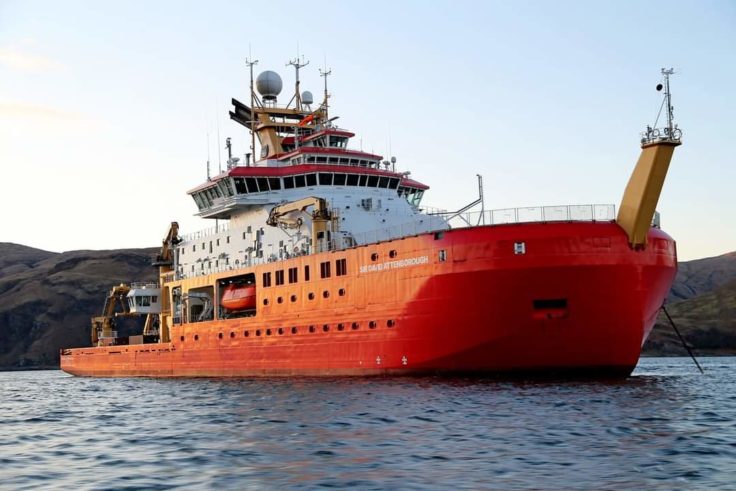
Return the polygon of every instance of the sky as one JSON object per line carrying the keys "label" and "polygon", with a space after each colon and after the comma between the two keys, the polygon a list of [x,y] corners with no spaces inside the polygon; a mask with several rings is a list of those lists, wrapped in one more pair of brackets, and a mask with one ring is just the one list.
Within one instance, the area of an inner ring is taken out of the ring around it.
{"label": "sky", "polygon": [[397,168],[430,186],[422,205],[456,210],[477,197],[476,174],[483,174],[486,209],[565,204],[618,203],[639,154],[639,132],[655,121],[662,97],[655,89],[662,67],[673,67],[672,90],[676,121],[683,130],[683,146],[677,147],[658,207],[663,229],[676,239],[681,261],[736,251],[736,170],[731,123],[736,113],[736,3],[732,1],[379,1],[160,2],[0,1],[0,240],[55,251],[159,246],[171,221],[178,220],[183,234],[214,225],[193,215],[197,207],[185,191],[205,182],[208,153],[214,170],[225,158],[224,139],[232,136],[235,154],[242,158],[250,142],[246,129],[229,120],[230,98],[248,101],[247,56],[260,60],[255,71],[276,70],[285,82],[280,103],[294,83],[293,69],[284,65],[299,54],[311,63],[301,71],[302,89],[320,94],[323,86],[317,68],[330,67],[331,115],[339,115],[338,125],[356,132],[353,147],[397,158]]}

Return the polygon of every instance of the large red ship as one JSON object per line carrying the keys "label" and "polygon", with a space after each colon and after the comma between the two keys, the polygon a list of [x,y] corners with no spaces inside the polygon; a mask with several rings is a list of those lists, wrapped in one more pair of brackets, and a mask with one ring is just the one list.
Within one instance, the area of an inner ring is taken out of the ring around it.
{"label": "large red ship", "polygon": [[[396,170],[394,161],[347,147],[352,133],[336,126],[329,112],[326,70],[323,102],[314,105],[312,93],[300,92],[299,71],[306,64],[295,59],[295,92],[287,106],[276,103],[283,85],[277,73],[265,71],[254,80],[251,66],[250,106],[233,99],[232,119],[252,131],[251,149],[261,146],[259,159],[229,157],[226,170],[190,191],[202,217],[215,220],[216,227],[180,237],[177,223],[172,223],[156,262],[160,272],[159,284],[115,286],[108,296],[103,315],[92,319],[92,347],[61,350],[61,368],[79,376],[203,377],[217,376],[536,373],[627,376],[633,370],[676,273],[675,241],[660,229],[655,209],[674,148],[680,144],[680,131],[672,121],[668,71],[663,70],[668,124],[661,129],[650,128],[641,136],[642,151],[616,214],[614,205],[581,205],[485,210],[480,177],[478,199],[457,212],[429,211],[420,204],[427,186]],[[146,315],[142,336],[117,336],[115,318],[122,315]]]}

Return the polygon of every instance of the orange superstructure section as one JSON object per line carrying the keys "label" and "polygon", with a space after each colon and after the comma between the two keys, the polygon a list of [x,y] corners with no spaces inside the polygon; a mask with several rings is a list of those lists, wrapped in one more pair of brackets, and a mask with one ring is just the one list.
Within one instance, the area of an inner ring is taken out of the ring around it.
{"label": "orange superstructure section", "polygon": [[[169,282],[162,286],[169,296],[171,343],[69,349],[62,352],[62,370],[82,376],[172,376],[335,375],[368,375],[392,373],[478,373],[583,371],[627,375],[633,369],[676,272],[675,242],[659,229],[650,229],[647,250],[633,251],[623,230],[613,222],[537,223],[478,227],[425,234],[337,251],[309,255],[248,268]],[[232,277],[254,281],[247,291],[255,293],[255,309],[247,315],[231,317],[227,309],[214,309],[212,319],[198,320],[183,302],[180,312],[176,312],[174,292],[182,296],[211,288],[215,299],[234,299],[233,286],[223,286]]]}

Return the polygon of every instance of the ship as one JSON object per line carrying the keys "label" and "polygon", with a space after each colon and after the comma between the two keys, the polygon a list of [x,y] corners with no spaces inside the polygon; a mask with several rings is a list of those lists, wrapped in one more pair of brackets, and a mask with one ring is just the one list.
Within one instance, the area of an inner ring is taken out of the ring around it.
{"label": "ship", "polygon": [[[172,221],[155,261],[159,282],[117,285],[108,293],[102,315],[92,318],[91,346],[60,350],[61,370],[82,377],[208,377],[520,374],[628,377],[637,364],[641,351],[674,279],[677,267],[676,242],[661,229],[657,204],[674,150],[681,142],[681,131],[673,122],[669,70],[662,69],[666,123],[647,127],[640,140],[641,152],[619,205],[575,205],[485,209],[482,180],[478,175],[478,198],[459,210],[445,211],[421,205],[429,186],[396,169],[396,160],[356,149],[348,143],[356,134],[335,124],[327,82],[332,70],[319,69],[325,88],[320,102],[300,86],[299,71],[309,63],[299,58],[290,62],[296,71],[294,91],[287,105],[277,102],[284,83],[275,71],[263,71],[254,80],[254,61],[250,61],[250,103],[232,99],[231,120],[249,129],[251,153],[234,158],[229,137],[227,167],[208,179],[188,192],[202,217],[215,223],[209,228],[184,235]],[[115,324],[121,316],[146,316],[141,335],[120,336]]]}

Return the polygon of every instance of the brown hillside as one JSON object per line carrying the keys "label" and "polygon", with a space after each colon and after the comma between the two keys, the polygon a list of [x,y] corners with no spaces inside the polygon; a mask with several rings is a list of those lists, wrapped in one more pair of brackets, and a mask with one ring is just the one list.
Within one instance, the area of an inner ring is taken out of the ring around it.
{"label": "brown hillside", "polygon": [[101,311],[106,291],[115,284],[135,280],[154,280],[157,272],[150,264],[155,249],[98,251],[76,251],[56,254],[4,243],[0,252],[8,250],[16,254],[17,263],[24,266],[15,270],[6,258],[5,266],[0,272],[0,367],[51,366],[58,364],[58,352],[61,347],[86,346],[89,342],[89,328],[91,316]]}

